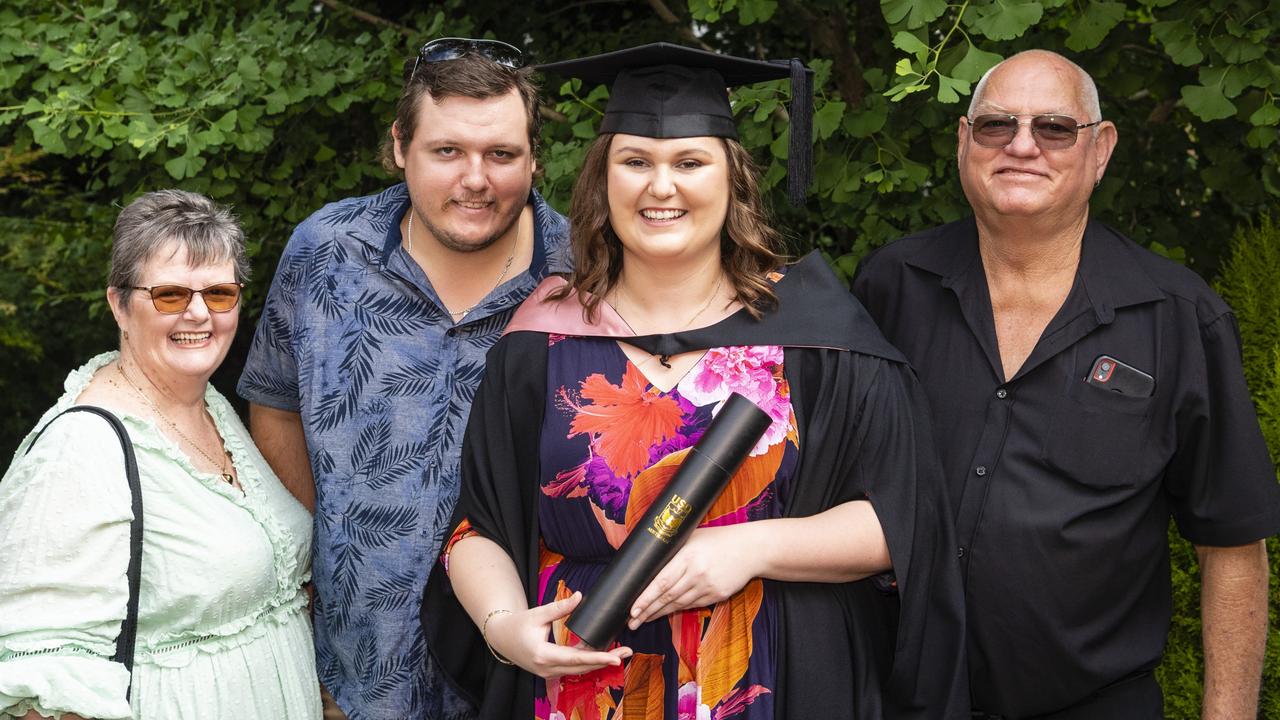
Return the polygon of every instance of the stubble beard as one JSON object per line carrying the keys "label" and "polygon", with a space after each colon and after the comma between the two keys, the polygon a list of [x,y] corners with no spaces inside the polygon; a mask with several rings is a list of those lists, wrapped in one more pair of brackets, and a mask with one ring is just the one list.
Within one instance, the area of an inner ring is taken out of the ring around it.
{"label": "stubble beard", "polygon": [[509,215],[504,220],[501,227],[492,234],[477,241],[464,238],[432,223],[430,219],[424,214],[418,214],[418,218],[426,230],[441,246],[450,251],[460,253],[473,253],[482,251],[492,246],[514,228],[519,219],[524,205],[515,205]]}

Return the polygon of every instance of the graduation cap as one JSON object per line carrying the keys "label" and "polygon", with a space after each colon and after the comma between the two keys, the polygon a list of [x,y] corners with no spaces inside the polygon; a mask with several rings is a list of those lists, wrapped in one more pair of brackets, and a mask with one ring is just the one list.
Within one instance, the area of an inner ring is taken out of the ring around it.
{"label": "graduation cap", "polygon": [[812,176],[812,73],[800,60],[760,61],[719,54],[673,44],[660,42],[589,57],[540,65],[537,70],[565,77],[580,78],[586,82],[611,85],[610,97],[599,131],[603,133],[621,133],[654,138],[674,138],[708,136],[738,139],[736,127],[728,99],[728,87],[786,78],[791,80],[790,126],[791,130],[788,163],[788,190],[792,204],[801,205]]}

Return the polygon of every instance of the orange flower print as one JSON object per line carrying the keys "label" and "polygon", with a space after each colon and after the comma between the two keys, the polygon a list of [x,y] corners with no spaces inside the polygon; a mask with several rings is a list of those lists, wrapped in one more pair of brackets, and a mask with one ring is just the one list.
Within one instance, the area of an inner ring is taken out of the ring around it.
{"label": "orange flower print", "polygon": [[670,397],[665,397],[649,386],[643,375],[629,363],[621,383],[616,387],[600,374],[592,374],[581,383],[581,395],[587,402],[575,407],[576,413],[570,427],[570,437],[587,432],[594,436],[593,447],[616,475],[626,477],[634,476],[648,465],[651,447],[673,437],[684,421],[678,401]]}

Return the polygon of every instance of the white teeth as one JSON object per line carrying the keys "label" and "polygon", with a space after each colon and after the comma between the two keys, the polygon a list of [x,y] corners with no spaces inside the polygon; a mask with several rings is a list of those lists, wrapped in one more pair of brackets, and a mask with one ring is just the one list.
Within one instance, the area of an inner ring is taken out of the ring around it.
{"label": "white teeth", "polygon": [[655,210],[647,209],[641,211],[642,216],[651,220],[671,220],[685,215],[687,211],[675,209],[667,209]]}
{"label": "white teeth", "polygon": [[182,344],[203,342],[211,337],[211,332],[205,332],[201,333],[174,333],[169,337],[177,343]]}
{"label": "white teeth", "polygon": [[465,208],[472,209],[482,209],[487,207],[491,204],[488,202],[477,202],[457,201],[455,202]]}

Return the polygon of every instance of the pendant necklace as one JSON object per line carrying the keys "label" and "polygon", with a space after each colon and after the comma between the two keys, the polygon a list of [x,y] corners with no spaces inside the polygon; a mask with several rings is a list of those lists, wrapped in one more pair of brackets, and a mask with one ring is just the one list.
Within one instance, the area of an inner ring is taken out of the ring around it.
{"label": "pendant necklace", "polygon": [[[517,225],[517,231],[508,257],[491,290],[483,296],[480,301],[469,307],[456,311],[449,310],[447,306],[443,308],[456,321],[461,320],[465,315],[479,307],[487,296],[499,287],[509,271],[513,262],[514,254],[519,242],[520,233]],[[407,248],[412,258],[412,230],[414,213],[411,207],[408,221],[406,235]],[[517,218],[517,223],[521,222]]]}
{"label": "pendant necklace", "polygon": [[[680,332],[690,328],[693,324],[710,306],[713,301],[719,294],[722,286],[724,275],[722,271],[712,292],[697,312],[682,326],[673,332]],[[625,320],[620,310],[620,302],[622,294],[622,287],[619,283],[615,291],[613,307],[616,313]],[[660,364],[668,369],[672,367],[670,363],[671,355],[667,354],[651,354],[651,358],[657,357]]]}
{"label": "pendant necklace", "polygon": [[[226,462],[226,450],[221,462],[217,460],[189,437],[171,420],[163,413],[157,405],[128,374],[125,370],[122,362],[117,360],[117,370],[121,376],[132,388],[168,426],[213,465],[218,467],[221,479],[230,485],[234,485],[234,478],[228,470]],[[208,412],[207,402],[204,406],[204,415],[213,421]],[[216,425],[214,425],[215,436],[217,431]]]}

